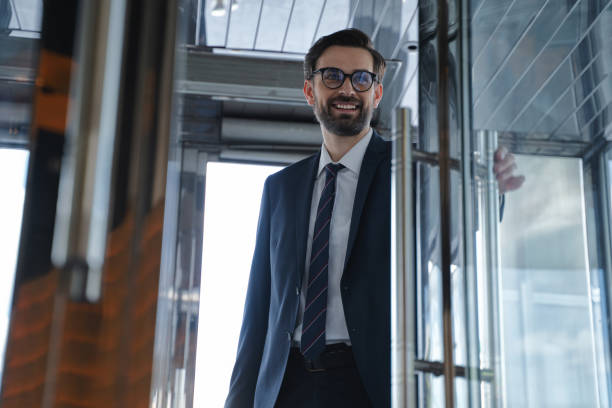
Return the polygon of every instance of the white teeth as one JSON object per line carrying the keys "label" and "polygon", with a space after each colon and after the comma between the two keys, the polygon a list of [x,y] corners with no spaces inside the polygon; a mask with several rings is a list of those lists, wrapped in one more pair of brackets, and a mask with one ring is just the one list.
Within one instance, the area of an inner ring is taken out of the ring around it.
{"label": "white teeth", "polygon": [[337,104],[336,106],[341,109],[355,109],[355,105],[345,105]]}

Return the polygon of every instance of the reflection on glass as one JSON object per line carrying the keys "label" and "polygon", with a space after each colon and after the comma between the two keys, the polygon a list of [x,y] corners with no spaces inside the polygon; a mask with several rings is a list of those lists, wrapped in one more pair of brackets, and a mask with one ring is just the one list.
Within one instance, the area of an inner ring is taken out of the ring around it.
{"label": "reflection on glass", "polygon": [[[8,29],[11,30],[10,36],[38,38],[41,28],[42,6],[42,0],[21,0],[17,1],[6,1],[0,2],[0,22],[8,21]],[[4,27],[0,27],[1,31]]]}
{"label": "reflection on glass", "polygon": [[501,262],[503,282],[503,317],[505,381],[508,406],[535,407],[600,407],[600,398],[608,393],[605,389],[606,379],[598,377],[598,365],[604,357],[597,347],[596,334],[601,332],[602,321],[595,318],[594,311],[601,309],[599,282],[592,281],[588,263],[583,189],[582,162],[578,159],[519,156],[516,161],[524,173],[529,175],[524,186],[509,197],[500,231]]}
{"label": "reflection on glass", "polygon": [[281,167],[210,162],[206,167],[206,180],[204,229],[201,288],[200,297],[194,396],[194,407],[219,407],[223,406],[229,387],[231,372],[234,365],[253,250],[261,196],[264,182],[267,176],[279,170]]}
{"label": "reflection on glass", "polygon": [[15,270],[16,265],[25,190],[27,167],[29,152],[25,150],[7,149],[0,149],[0,189],[3,198],[0,201],[0,248],[0,268],[2,279],[0,286],[0,359],[0,371],[4,365],[3,361],[9,322]]}

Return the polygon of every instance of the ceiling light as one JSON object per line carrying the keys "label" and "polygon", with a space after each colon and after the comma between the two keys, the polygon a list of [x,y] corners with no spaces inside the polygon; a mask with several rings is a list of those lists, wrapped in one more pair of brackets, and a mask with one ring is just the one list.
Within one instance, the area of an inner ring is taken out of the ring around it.
{"label": "ceiling light", "polygon": [[239,8],[238,0],[233,0],[231,7],[231,10],[234,11]]}
{"label": "ceiling light", "polygon": [[225,15],[226,11],[225,10],[225,5],[223,0],[216,0],[216,3],[213,8],[211,12],[211,15],[217,17]]}

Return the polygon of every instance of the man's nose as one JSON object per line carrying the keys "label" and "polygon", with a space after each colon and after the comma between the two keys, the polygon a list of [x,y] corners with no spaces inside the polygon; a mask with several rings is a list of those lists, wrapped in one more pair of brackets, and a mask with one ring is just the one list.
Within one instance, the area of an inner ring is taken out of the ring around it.
{"label": "man's nose", "polygon": [[339,89],[340,94],[350,95],[354,95],[355,91],[352,85],[351,80],[347,75]]}

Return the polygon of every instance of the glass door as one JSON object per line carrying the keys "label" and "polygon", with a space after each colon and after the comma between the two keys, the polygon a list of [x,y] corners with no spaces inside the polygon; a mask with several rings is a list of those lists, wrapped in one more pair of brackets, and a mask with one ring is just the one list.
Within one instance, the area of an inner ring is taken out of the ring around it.
{"label": "glass door", "polygon": [[[610,124],[612,55],[607,39],[612,31],[612,8],[609,1],[517,1],[475,0],[455,3],[459,21],[459,40],[452,40],[452,5],[449,18],[450,61],[456,61],[458,127],[462,135],[463,201],[463,250],[467,275],[466,286],[466,340],[469,362],[477,367],[468,399],[470,406],[531,407],[607,407],[611,405],[609,294],[610,274],[610,205],[609,162],[606,155],[612,136]],[[515,173],[525,176],[524,182],[507,187],[507,174],[498,170],[506,151],[515,155]],[[452,84],[448,105],[453,106]],[[463,403],[457,387],[457,405]]]}

